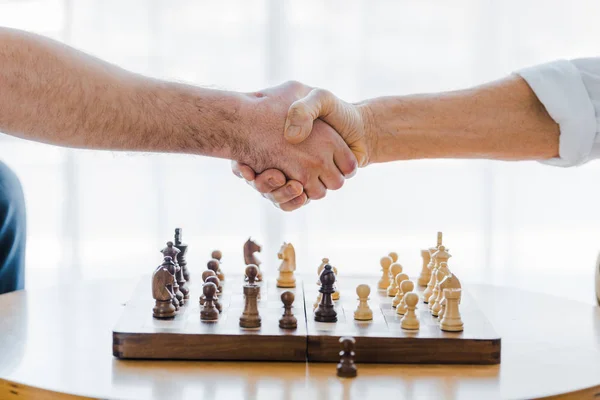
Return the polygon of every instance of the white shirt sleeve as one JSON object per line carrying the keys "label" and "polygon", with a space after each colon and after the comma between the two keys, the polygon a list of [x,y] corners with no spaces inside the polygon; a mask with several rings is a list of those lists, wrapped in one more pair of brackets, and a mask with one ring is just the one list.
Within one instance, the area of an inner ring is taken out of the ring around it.
{"label": "white shirt sleeve", "polygon": [[600,58],[588,58],[569,61],[565,60],[560,60],[520,70],[515,72],[524,78],[553,119],[558,123],[560,128],[559,147],[559,157],[541,162],[552,165],[566,167],[581,165],[592,159],[600,158],[600,121],[598,117],[600,113]]}

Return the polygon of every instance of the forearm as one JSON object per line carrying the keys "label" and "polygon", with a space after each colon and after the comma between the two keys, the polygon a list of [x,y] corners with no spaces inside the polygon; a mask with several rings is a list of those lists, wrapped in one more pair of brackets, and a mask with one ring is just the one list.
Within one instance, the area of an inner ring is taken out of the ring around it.
{"label": "forearm", "polygon": [[232,158],[246,146],[243,133],[239,131],[240,108],[245,95],[229,92],[205,89],[147,78],[124,70],[44,37],[19,31],[0,28],[0,131],[24,138],[69,147],[135,151],[178,152]]}
{"label": "forearm", "polygon": [[434,158],[475,158],[505,160],[541,160],[558,156],[559,138],[559,127],[548,114],[531,89],[522,78],[511,76],[503,80],[466,90],[437,94],[378,98],[361,103],[358,107],[366,109],[375,148],[370,162],[385,162],[399,160]]}

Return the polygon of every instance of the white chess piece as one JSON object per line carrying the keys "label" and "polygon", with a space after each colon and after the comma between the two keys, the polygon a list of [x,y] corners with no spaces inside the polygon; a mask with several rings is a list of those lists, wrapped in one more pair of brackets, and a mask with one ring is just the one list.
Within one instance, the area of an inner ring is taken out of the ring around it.
{"label": "white chess piece", "polygon": [[461,317],[459,309],[459,300],[461,296],[461,289],[444,289],[444,297],[446,304],[444,315],[440,323],[441,330],[445,331],[456,332],[463,331],[464,326]]}
{"label": "white chess piece", "polygon": [[373,313],[368,304],[369,297],[370,293],[370,287],[365,284],[361,284],[357,286],[356,291],[358,298],[359,302],[357,308],[354,313],[354,319],[362,321],[367,320],[373,320]]}
{"label": "white chess piece", "polygon": [[397,293],[392,302],[392,308],[396,308],[402,299],[404,293],[402,289],[401,288],[401,283],[404,281],[409,279],[408,275],[404,273],[398,273],[395,278],[396,282],[396,286],[398,287]]}
{"label": "white chess piece", "polygon": [[398,288],[396,281],[396,276],[401,273],[402,273],[403,267],[398,263],[395,263],[391,264],[389,276],[390,280],[390,284],[387,289],[386,291],[388,296],[391,297],[395,296],[397,294]]}
{"label": "white chess piece", "polygon": [[391,252],[387,255],[392,259],[392,263],[396,263],[398,260],[398,254],[395,252]]}
{"label": "white chess piece", "polygon": [[406,304],[407,310],[405,314],[401,320],[401,328],[409,330],[419,330],[420,324],[415,311],[419,298],[415,292],[407,292],[404,297],[404,301]]}
{"label": "white chess piece", "polygon": [[390,256],[385,256],[381,258],[380,263],[382,272],[382,276],[378,283],[378,289],[384,290],[388,287],[390,283],[389,278],[389,271],[390,267],[393,262]]}
{"label": "white chess piece", "polygon": [[413,291],[414,289],[414,283],[409,280],[405,280],[401,283],[400,288],[403,293],[402,299],[396,308],[396,313],[399,315],[403,315],[406,313],[407,309],[405,301],[405,294]]}
{"label": "white chess piece", "polygon": [[433,316],[437,316],[441,308],[440,302],[441,302],[443,295],[440,285],[444,278],[451,274],[446,262],[441,262],[437,272],[436,283],[436,285],[429,302],[429,308]]}
{"label": "white chess piece", "polygon": [[[417,282],[419,286],[425,287],[429,281],[431,277],[431,271],[429,267],[431,259],[431,255],[433,252],[431,248],[427,250],[421,250],[422,264],[422,268]],[[434,252],[437,249],[433,248]]]}

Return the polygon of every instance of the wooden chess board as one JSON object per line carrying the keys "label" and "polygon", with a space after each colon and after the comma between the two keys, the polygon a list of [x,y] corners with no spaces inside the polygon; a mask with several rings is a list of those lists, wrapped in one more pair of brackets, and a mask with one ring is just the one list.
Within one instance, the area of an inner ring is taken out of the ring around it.
{"label": "wooden chess board", "polygon": [[[313,307],[319,290],[315,279],[299,280],[295,289],[276,288],[274,280],[261,283],[261,298],[258,304],[263,326],[256,329],[242,329],[238,324],[244,306],[241,276],[226,279],[221,299],[223,311],[218,322],[205,322],[200,320],[200,306],[198,300],[201,293],[200,283],[195,279],[188,283],[191,297],[173,320],[157,320],[152,317],[151,277],[145,277],[135,290],[132,299],[125,305],[123,313],[113,332],[113,355],[125,359],[170,359],[339,362],[340,336],[353,336],[356,341],[356,362],[365,363],[499,364],[501,340],[469,294],[464,289],[460,309],[465,331],[456,333],[440,331],[436,318],[430,315],[426,304],[419,300],[417,312],[421,327],[417,332],[400,328],[400,317],[391,306],[392,298],[377,290],[376,279],[341,278],[337,287],[341,294],[336,306],[338,321],[334,323],[314,322]],[[352,316],[357,303],[355,289],[360,283],[368,283],[372,289],[369,304],[373,312],[373,321],[356,321]],[[297,330],[279,329],[278,321],[283,312],[280,296],[285,289],[293,291],[296,297],[292,311],[298,320]]]}

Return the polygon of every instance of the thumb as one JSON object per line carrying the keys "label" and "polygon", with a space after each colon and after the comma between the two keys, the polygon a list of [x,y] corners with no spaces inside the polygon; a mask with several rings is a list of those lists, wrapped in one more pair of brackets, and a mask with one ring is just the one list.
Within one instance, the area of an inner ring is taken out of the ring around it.
{"label": "thumb", "polygon": [[313,126],[313,121],[321,117],[329,117],[326,119],[335,119],[334,111],[338,100],[332,93],[326,90],[317,88],[312,90],[307,96],[293,103],[289,108],[284,129],[284,136],[289,143],[296,144],[300,143],[307,139],[311,133]]}

